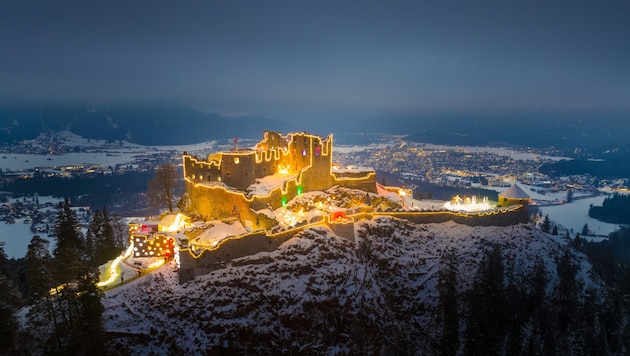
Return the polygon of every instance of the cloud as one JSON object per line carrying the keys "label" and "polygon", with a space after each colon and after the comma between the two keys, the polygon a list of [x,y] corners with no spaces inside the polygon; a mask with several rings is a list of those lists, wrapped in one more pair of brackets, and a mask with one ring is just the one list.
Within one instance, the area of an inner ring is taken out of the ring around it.
{"label": "cloud", "polygon": [[0,4],[0,47],[6,49],[0,57],[0,93],[4,98],[97,100],[166,100],[179,101],[211,110],[292,117],[363,115],[378,112],[407,112],[433,110],[478,110],[590,108],[628,109],[630,47],[625,37],[630,31],[630,7],[624,3],[595,4],[577,1],[570,5],[544,2],[513,3],[483,2],[426,2],[404,1],[389,2],[321,1],[296,4],[284,2],[192,2],[184,4],[170,2],[112,1],[97,4],[65,0],[53,2],[12,2]]}

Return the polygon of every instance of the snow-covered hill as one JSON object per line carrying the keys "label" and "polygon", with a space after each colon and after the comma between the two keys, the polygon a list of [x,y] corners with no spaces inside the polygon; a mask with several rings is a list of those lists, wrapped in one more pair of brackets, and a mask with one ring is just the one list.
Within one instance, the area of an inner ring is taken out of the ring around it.
{"label": "snow-covered hill", "polygon": [[[234,260],[224,268],[179,285],[175,263],[170,263],[153,273],[105,294],[104,328],[108,333],[111,350],[144,354],[164,354],[180,352],[187,354],[204,354],[216,351],[247,352],[270,354],[287,353],[336,354],[407,353],[426,354],[435,352],[437,331],[438,273],[442,268],[445,251],[454,248],[458,256],[458,291],[461,295],[470,290],[481,260],[494,245],[501,246],[506,269],[518,276],[530,274],[537,256],[541,257],[550,278],[547,289],[551,294],[556,283],[556,259],[569,241],[561,237],[543,233],[530,223],[506,227],[474,227],[453,223],[418,225],[402,220],[383,217],[357,224],[355,244],[322,227],[305,230],[275,251]],[[601,290],[601,282],[592,279],[589,265],[582,254],[574,254],[573,258],[578,267],[577,277],[585,289]]]}

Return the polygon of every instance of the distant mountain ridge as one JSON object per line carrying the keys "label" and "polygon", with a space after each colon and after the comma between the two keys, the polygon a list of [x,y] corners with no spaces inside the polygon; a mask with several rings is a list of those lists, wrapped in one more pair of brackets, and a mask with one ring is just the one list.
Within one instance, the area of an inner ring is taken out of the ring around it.
{"label": "distant mountain ridge", "polygon": [[124,140],[143,145],[168,145],[196,143],[214,139],[224,139],[237,136],[244,137],[259,137],[264,130],[291,131],[293,127],[284,121],[252,116],[229,117],[216,113],[208,113],[182,106],[165,104],[155,105],[83,106],[79,105],[0,105],[0,143],[8,143],[32,139],[44,132],[68,130],[85,138],[115,141]]}
{"label": "distant mountain ridge", "polygon": [[463,115],[441,116],[424,120],[425,127],[414,127],[408,124],[399,127],[410,127],[407,139],[411,141],[437,144],[481,146],[489,145],[494,146],[512,146],[546,148],[553,147],[578,156],[583,155],[593,155],[599,157],[607,150],[618,150],[627,144],[627,138],[630,133],[630,120],[626,114],[614,113],[599,114],[595,113],[569,114],[548,114],[541,113],[521,114],[516,113],[503,116],[493,115],[484,116],[472,114],[468,116]]}

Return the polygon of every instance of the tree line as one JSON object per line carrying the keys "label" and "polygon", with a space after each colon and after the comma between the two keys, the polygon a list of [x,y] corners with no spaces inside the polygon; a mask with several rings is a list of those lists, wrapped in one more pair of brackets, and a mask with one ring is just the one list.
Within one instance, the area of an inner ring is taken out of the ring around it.
{"label": "tree line", "polygon": [[69,197],[76,201],[81,198],[83,205],[88,205],[94,208],[104,206],[110,206],[120,199],[136,193],[145,192],[149,181],[153,177],[153,172],[127,172],[123,174],[96,174],[70,178],[62,177],[46,177],[38,174],[31,178],[19,178],[0,185],[0,190],[9,191],[18,196],[23,195],[38,194],[42,196],[47,195],[57,197]]}
{"label": "tree line", "polygon": [[[116,232],[115,224],[110,217],[106,208],[95,211],[85,234],[81,231],[78,218],[69,200],[65,199],[57,208],[57,218],[54,228],[55,246],[51,253],[49,241],[36,235],[31,240],[24,258],[18,260],[9,268],[9,261],[0,245],[0,342],[0,354],[30,354],[39,352],[53,355],[86,354],[101,355],[105,349],[102,326],[102,315],[104,308],[101,302],[101,291],[97,288],[99,266],[119,255],[125,242]],[[26,317],[20,328],[15,313],[20,307],[26,307]]]}
{"label": "tree line", "polygon": [[[443,355],[549,355],[578,353],[588,355],[621,354],[629,347],[628,342],[627,303],[623,298],[624,292],[618,290],[616,284],[610,285],[603,291],[585,287],[578,276],[579,266],[575,256],[575,249],[579,247],[575,241],[560,251],[553,261],[545,261],[542,257],[537,257],[530,271],[520,277],[507,267],[501,246],[496,245],[486,252],[479,266],[472,286],[469,290],[459,291],[457,287],[461,282],[457,250],[447,250],[443,257],[443,267],[438,276],[437,334],[435,338],[437,353]],[[547,268],[555,264],[555,273]]]}
{"label": "tree line", "polygon": [[597,206],[591,205],[588,213],[590,217],[609,223],[620,224],[630,224],[630,196],[621,194],[615,194],[611,197],[605,198],[601,206]]}

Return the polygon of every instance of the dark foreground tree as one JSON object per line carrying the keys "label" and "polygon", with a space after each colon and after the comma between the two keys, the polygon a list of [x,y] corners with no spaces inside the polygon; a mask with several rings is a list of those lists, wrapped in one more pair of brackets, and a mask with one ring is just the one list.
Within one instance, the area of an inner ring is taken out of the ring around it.
{"label": "dark foreground tree", "polygon": [[437,286],[439,295],[438,308],[438,324],[440,329],[438,338],[438,342],[441,355],[456,355],[459,348],[459,329],[457,285],[458,267],[458,256],[454,248],[445,252],[443,259],[443,263],[444,267],[438,273],[438,284]]}
{"label": "dark foreground tree", "polygon": [[20,298],[19,293],[8,276],[8,260],[4,250],[4,241],[0,245],[0,354],[12,354],[14,350],[17,322],[14,314],[19,304]]}
{"label": "dark foreground tree", "polygon": [[558,280],[555,290],[555,300],[558,316],[558,329],[561,334],[565,335],[569,332],[570,328],[576,321],[577,316],[575,312],[580,305],[580,292],[582,288],[581,281],[576,278],[578,273],[579,267],[577,263],[573,261],[573,254],[569,248],[565,247],[556,261],[556,268]]}
{"label": "dark foreground tree", "polygon": [[84,246],[83,237],[79,229],[79,222],[75,211],[71,209],[70,201],[66,197],[65,201],[58,206],[58,214],[54,232],[57,242],[54,250],[55,264],[55,276],[58,283],[66,283],[77,278],[84,272],[83,255]]}
{"label": "dark foreground tree", "polygon": [[112,259],[116,258],[119,254],[120,250],[117,246],[115,235],[107,209],[105,207],[102,212],[97,209],[94,213],[86,234],[86,246],[85,250],[87,256],[86,260],[91,267],[96,267]]}
{"label": "dark foreground tree", "polygon": [[545,215],[544,219],[543,217],[542,230],[543,232],[549,233],[551,230],[551,223],[548,215]]}
{"label": "dark foreground tree", "polygon": [[465,350],[468,355],[496,355],[501,354],[504,347],[506,331],[507,306],[506,293],[504,284],[505,272],[503,257],[500,246],[496,244],[492,250],[488,251],[484,257],[475,278],[473,286],[468,298],[468,314],[466,330],[466,341]]}
{"label": "dark foreground tree", "polygon": [[40,237],[39,235],[35,235],[28,246],[25,258],[25,262],[27,286],[27,296],[31,302],[47,296],[49,291],[52,286],[52,257],[49,248],[49,241]]}
{"label": "dark foreground tree", "polygon": [[98,276],[93,273],[86,273],[78,282],[77,304],[78,312],[78,316],[73,326],[74,333],[77,337],[75,347],[81,354],[90,355],[99,355],[104,354],[104,347],[102,323],[102,316],[104,308],[101,302],[101,294],[96,285],[98,281]]}
{"label": "dark foreground tree", "polygon": [[171,164],[165,164],[156,168],[155,171],[154,178],[149,181],[147,194],[150,202],[154,207],[161,207],[166,205],[169,211],[172,212],[175,201],[174,192],[178,175],[175,165]]}

